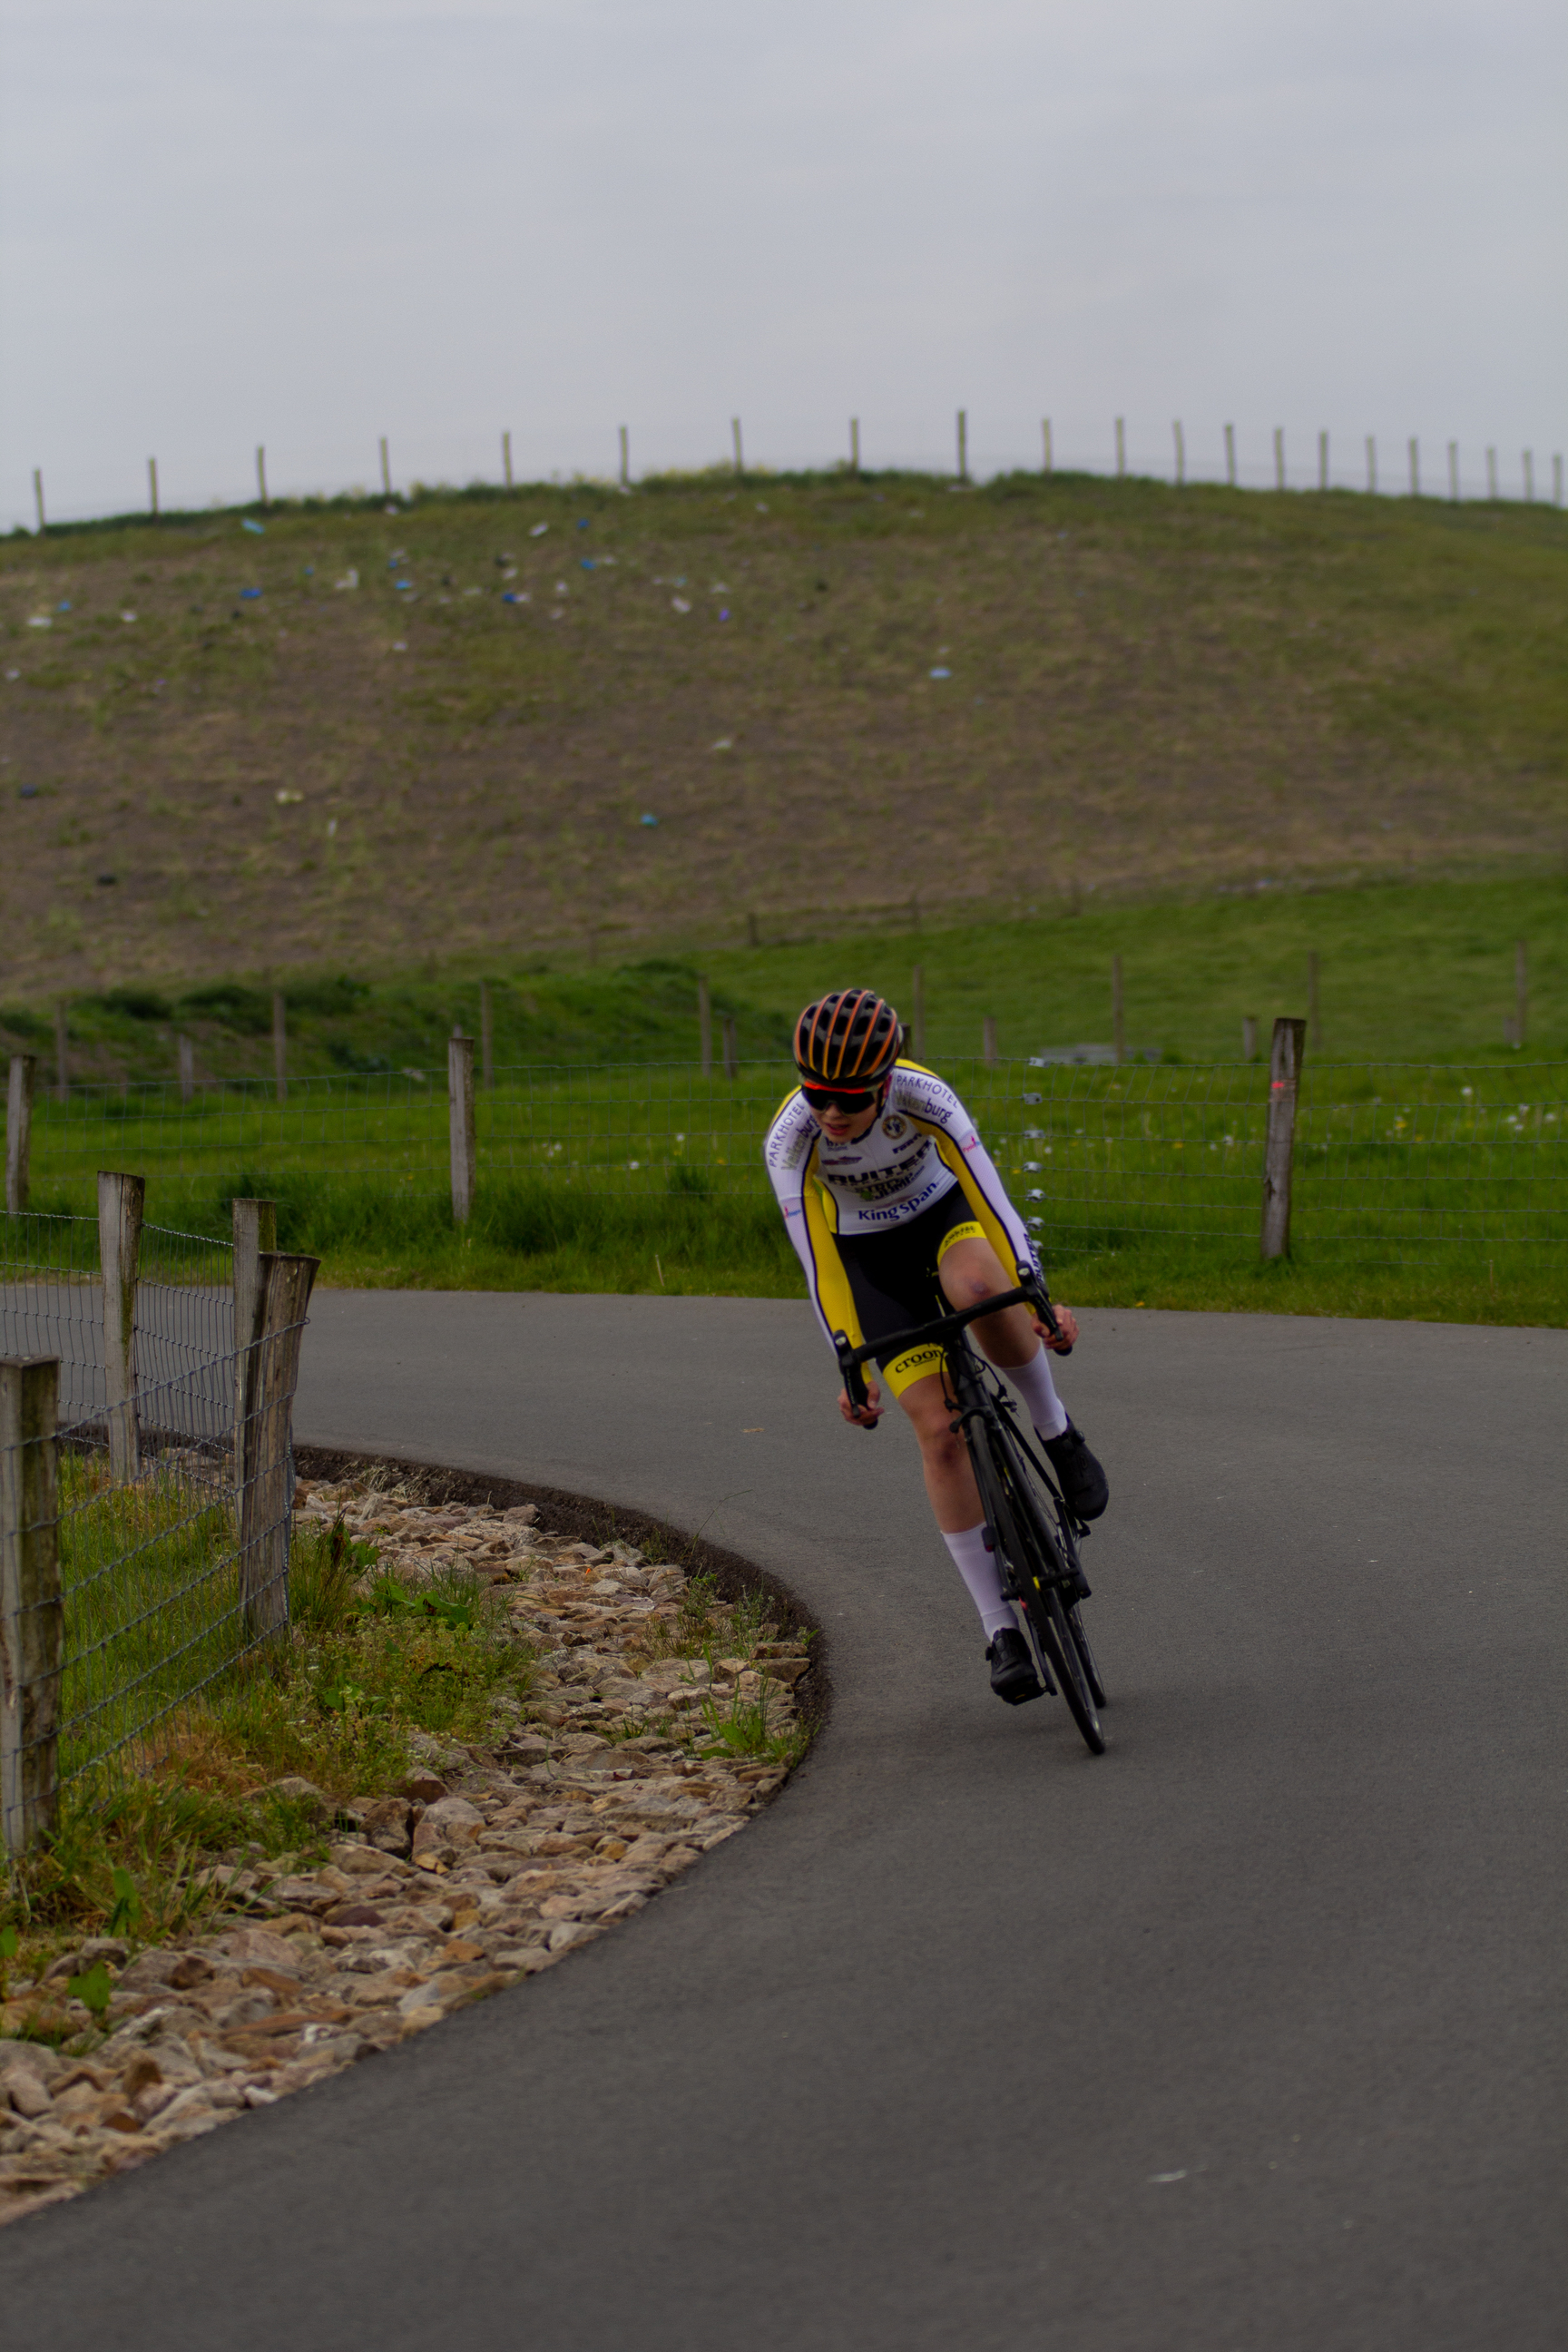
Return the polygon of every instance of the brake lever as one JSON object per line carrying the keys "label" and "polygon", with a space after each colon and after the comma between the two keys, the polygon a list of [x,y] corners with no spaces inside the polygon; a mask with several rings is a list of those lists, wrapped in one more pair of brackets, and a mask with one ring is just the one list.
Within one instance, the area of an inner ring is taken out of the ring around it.
{"label": "brake lever", "polygon": [[[852,1408],[858,1412],[869,1405],[868,1392],[861,1367],[851,1360],[853,1351],[846,1333],[837,1332],[833,1338],[845,1389]],[[857,1421],[854,1425],[870,1432],[876,1428],[878,1421]]]}
{"label": "brake lever", "polygon": [[[1059,1339],[1060,1328],[1043,1281],[1031,1268],[1020,1264],[1017,1269],[1019,1285],[1028,1295],[1030,1306],[1055,1339]],[[1053,1352],[1062,1356],[1072,1353],[1072,1342],[1054,1348]]]}

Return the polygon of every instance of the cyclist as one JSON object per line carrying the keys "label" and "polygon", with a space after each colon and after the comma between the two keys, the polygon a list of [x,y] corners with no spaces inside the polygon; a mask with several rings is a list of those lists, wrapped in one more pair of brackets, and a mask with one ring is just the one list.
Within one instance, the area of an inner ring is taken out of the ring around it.
{"label": "cyclist", "polygon": [[[860,1346],[1017,1286],[1007,1265],[1039,1266],[1033,1244],[960,1097],[931,1072],[900,1055],[904,1034],[893,1007],[868,990],[834,992],[805,1008],[795,1028],[794,1056],[801,1082],[775,1115],[763,1147],[765,1163],[825,1334],[841,1330]],[[977,1488],[963,1438],[953,1434],[936,1344],[879,1354],[876,1360],[920,1439],[925,1483],[939,1529],[983,1620],[993,1690],[1014,1705],[1038,1695],[1041,1686],[989,1550]],[[970,1327],[980,1346],[1020,1393],[1070,1508],[1084,1521],[1099,1517],[1110,1499],[1105,1474],[1058,1400],[1047,1350],[1068,1348],[1079,1334],[1069,1309],[1058,1306],[1058,1338],[1020,1304]],[[844,1419],[873,1426],[883,1410],[874,1380],[863,1409],[838,1398]]]}

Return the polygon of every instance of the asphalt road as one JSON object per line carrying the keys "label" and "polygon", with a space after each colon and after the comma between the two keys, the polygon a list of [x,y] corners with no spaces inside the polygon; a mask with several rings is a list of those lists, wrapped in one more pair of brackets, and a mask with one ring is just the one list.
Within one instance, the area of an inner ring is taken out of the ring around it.
{"label": "asphalt road", "polygon": [[829,1630],[836,1702],[827,1733],[777,1804],[614,1937],[395,2052],[0,2237],[0,2304],[6,2346],[396,2352],[454,2343],[668,2352],[1037,2346],[1068,2352],[1558,2352],[1565,2307],[1563,1948],[1564,1333],[1100,1312],[1063,1376],[1064,1391],[1111,1472],[1114,1504],[1088,1552],[1111,1749],[1089,1759],[1058,1701],[1006,1711],[989,1696],[976,1623],[926,1517],[908,1431],[843,1431],[833,1412],[831,1364],[803,1308],[781,1302],[324,1294],[315,1301],[299,1433],[633,1502],[750,1555],[789,1580]]}

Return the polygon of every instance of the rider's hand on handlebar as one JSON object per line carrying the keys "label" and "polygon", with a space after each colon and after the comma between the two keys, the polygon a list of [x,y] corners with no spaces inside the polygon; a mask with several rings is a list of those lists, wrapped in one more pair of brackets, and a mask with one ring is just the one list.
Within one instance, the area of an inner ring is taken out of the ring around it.
{"label": "rider's hand on handlebar", "polygon": [[1079,1340],[1081,1332],[1070,1307],[1053,1301],[1053,1312],[1058,1328],[1055,1334],[1037,1318],[1033,1318],[1033,1328],[1049,1350],[1066,1352]]}
{"label": "rider's hand on handlebar", "polygon": [[847,1423],[863,1427],[873,1427],[881,1416],[880,1389],[874,1378],[866,1382],[868,1402],[864,1407],[853,1407],[847,1393],[840,1390],[838,1406],[842,1416]]}

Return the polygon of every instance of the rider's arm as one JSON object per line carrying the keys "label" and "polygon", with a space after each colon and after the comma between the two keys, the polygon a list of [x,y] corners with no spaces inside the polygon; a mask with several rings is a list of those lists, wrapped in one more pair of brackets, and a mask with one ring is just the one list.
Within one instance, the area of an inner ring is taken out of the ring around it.
{"label": "rider's arm", "polygon": [[826,1339],[831,1348],[834,1339],[822,1297],[823,1268],[819,1265],[807,1215],[806,1192],[816,1130],[797,1095],[784,1105],[770,1130],[763,1148],[764,1161],[789,1237],[805,1271],[807,1293]]}

